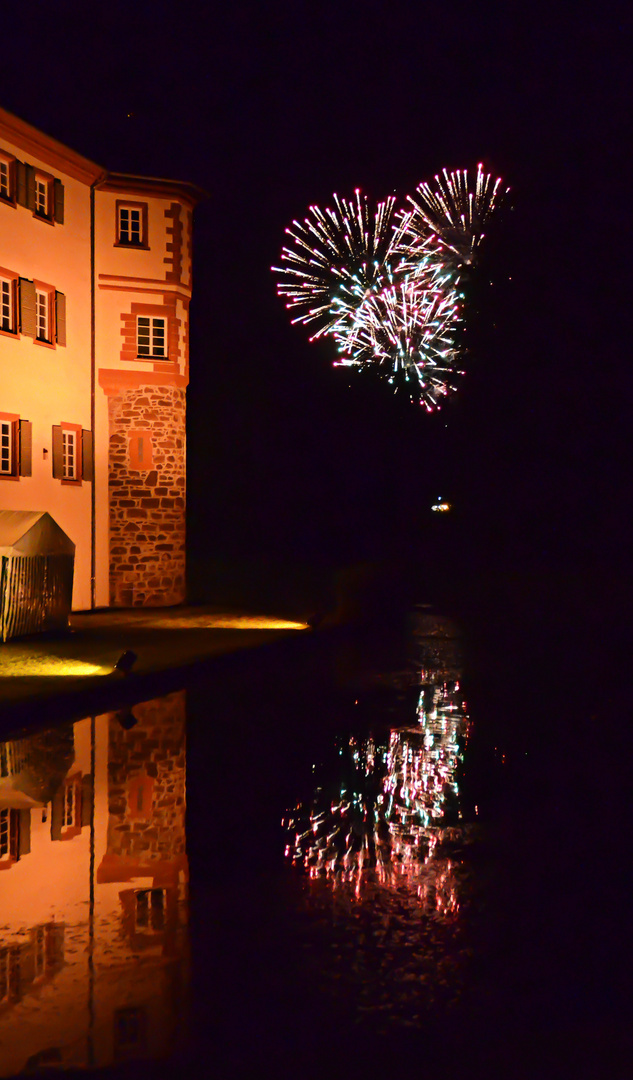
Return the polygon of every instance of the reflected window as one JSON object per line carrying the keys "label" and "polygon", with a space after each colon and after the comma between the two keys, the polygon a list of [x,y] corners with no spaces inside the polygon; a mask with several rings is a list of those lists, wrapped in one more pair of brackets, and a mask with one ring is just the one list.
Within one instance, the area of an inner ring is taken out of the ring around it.
{"label": "reflected window", "polygon": [[20,995],[20,954],[18,945],[8,947],[0,947],[0,1005],[18,1000]]}
{"label": "reflected window", "polygon": [[37,926],[33,932],[33,948],[34,970],[34,978],[36,979],[44,976],[46,972],[46,933],[47,927],[43,926]]}
{"label": "reflected window", "polygon": [[0,860],[5,861],[12,861],[18,858],[19,846],[19,815],[17,810],[6,809],[0,809]]}
{"label": "reflected window", "polygon": [[146,1034],[147,1026],[145,1009],[141,1007],[127,1007],[115,1011],[114,1018],[114,1034],[115,1052],[117,1057],[126,1056],[128,1053],[146,1049]]}
{"label": "reflected window", "polygon": [[137,929],[147,931],[160,932],[164,930],[165,922],[166,894],[165,889],[152,888],[152,889],[135,890],[136,910],[136,916],[135,920]]}
{"label": "reflected window", "polygon": [[73,827],[77,824],[77,808],[78,798],[77,785],[73,782],[68,782],[65,784],[62,823],[62,828]]}
{"label": "reflected window", "polygon": [[64,951],[64,925],[56,923],[49,923],[36,926],[30,930],[28,940],[18,944],[0,946],[0,1005],[18,1002],[28,993],[33,984],[55,975],[63,965]]}

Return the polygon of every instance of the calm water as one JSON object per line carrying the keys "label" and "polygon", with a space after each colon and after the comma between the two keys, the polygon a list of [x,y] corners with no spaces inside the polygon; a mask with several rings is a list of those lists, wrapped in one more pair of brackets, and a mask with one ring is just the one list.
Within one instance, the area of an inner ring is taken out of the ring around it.
{"label": "calm water", "polygon": [[619,1061],[629,1038],[619,1018],[628,987],[617,962],[612,905],[621,893],[603,873],[610,857],[598,859],[592,845],[601,833],[582,796],[574,801],[557,753],[567,728],[551,729],[553,752],[539,773],[530,772],[529,753],[539,743],[520,737],[508,718],[525,716],[520,703],[483,694],[473,716],[464,684],[464,646],[458,625],[419,607],[406,628],[293,642],[221,664],[210,676],[174,694],[0,744],[0,1075],[73,1067],[181,1071],[205,1066],[211,1076],[322,1074],[387,1068],[450,1069],[469,1063],[510,1069],[510,1075],[544,1075],[576,1057],[575,1075],[597,1057]]}

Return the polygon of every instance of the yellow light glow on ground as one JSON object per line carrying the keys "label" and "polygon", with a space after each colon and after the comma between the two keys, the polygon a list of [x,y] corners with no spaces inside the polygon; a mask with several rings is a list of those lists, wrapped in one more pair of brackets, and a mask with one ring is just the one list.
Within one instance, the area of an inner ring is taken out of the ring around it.
{"label": "yellow light glow on ground", "polygon": [[188,615],[180,618],[172,616],[168,618],[153,617],[143,620],[143,625],[168,629],[178,628],[187,629],[230,629],[249,630],[253,629],[262,630],[302,630],[309,629],[309,624],[275,617],[263,616],[241,615],[206,614],[197,616]]}
{"label": "yellow light glow on ground", "polygon": [[108,674],[113,670],[112,666],[106,666],[84,661],[48,655],[36,655],[32,654],[28,656],[12,657],[9,662],[0,663],[0,677],[78,676],[104,675]]}

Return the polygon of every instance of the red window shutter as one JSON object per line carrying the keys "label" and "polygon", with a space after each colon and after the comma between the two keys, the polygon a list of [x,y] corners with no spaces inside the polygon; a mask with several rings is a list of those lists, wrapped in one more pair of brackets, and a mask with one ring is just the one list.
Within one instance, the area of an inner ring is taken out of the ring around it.
{"label": "red window shutter", "polygon": [[52,463],[53,477],[57,479],[63,479],[63,447],[62,430],[61,425],[54,425],[52,429]]}
{"label": "red window shutter", "polygon": [[82,476],[84,480],[92,481],[94,477],[93,432],[89,430],[82,430]]}
{"label": "red window shutter", "polygon": [[36,292],[34,282],[20,277],[20,329],[23,334],[36,338]]}
{"label": "red window shutter", "polygon": [[32,476],[32,423],[25,420],[19,420],[19,475],[24,476]]}
{"label": "red window shutter", "polygon": [[16,195],[18,204],[26,207],[27,201],[26,167],[24,163],[20,161],[16,161]]}
{"label": "red window shutter", "polygon": [[59,224],[64,224],[64,187],[61,181],[55,178],[54,185],[54,219]]}
{"label": "red window shutter", "polygon": [[35,170],[33,166],[27,164],[25,167],[26,169],[26,206],[28,209],[35,210]]}
{"label": "red window shutter", "polygon": [[56,340],[58,345],[66,346],[66,299],[65,294],[56,291],[55,295],[56,315]]}
{"label": "red window shutter", "polygon": [[19,811],[18,853],[19,858],[31,852],[31,809],[23,809]]}

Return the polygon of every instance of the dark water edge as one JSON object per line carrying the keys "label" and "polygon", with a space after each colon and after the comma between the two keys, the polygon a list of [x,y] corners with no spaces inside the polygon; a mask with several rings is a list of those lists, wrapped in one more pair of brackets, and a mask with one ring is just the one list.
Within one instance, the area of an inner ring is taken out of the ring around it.
{"label": "dark water edge", "polygon": [[[631,757],[619,756],[610,738],[627,739],[626,725],[605,694],[601,708],[600,668],[582,678],[584,656],[577,654],[578,678],[573,680],[572,652],[580,636],[571,631],[563,642],[558,624],[515,626],[514,636],[498,634],[499,612],[491,609],[487,626],[466,623],[466,638],[478,647],[465,681],[475,729],[470,754],[472,796],[480,803],[483,835],[478,851],[479,905],[472,915],[473,955],[465,992],[455,1009],[430,1011],[416,1029],[378,1036],[373,1021],[361,1021],[351,999],[326,1008],[318,987],[309,985],[288,940],[277,876],[270,869],[280,862],[276,842],[261,824],[290,793],[288,778],[306,771],[313,741],[344,724],[343,707],[322,677],[323,655],[280,672],[254,671],[232,704],[241,739],[254,750],[241,776],[244,798],[232,803],[232,839],[219,832],[211,843],[234,888],[217,887],[193,848],[192,873],[197,863],[199,917],[205,918],[208,903],[222,928],[220,957],[211,957],[223,973],[216,1053],[223,1066],[239,1075],[256,1065],[261,1051],[280,1070],[317,1068],[397,1066],[434,1062],[448,1069],[473,1062],[510,1070],[513,1075],[544,1075],[574,1064],[575,1075],[595,1075],[596,1062],[618,1064],[629,1047],[630,939],[621,914],[631,880],[619,825],[629,818],[624,787]],[[213,742],[224,775],[230,774],[233,739]],[[370,652],[376,639],[371,632],[347,638],[346,648]],[[199,1018],[215,1014],[216,992],[207,983]],[[220,785],[212,818],[225,820],[229,792]],[[192,700],[191,740],[208,707]],[[265,745],[269,774],[261,784],[258,744]],[[192,823],[197,813],[190,779],[189,796]]]}
{"label": "dark water edge", "polygon": [[387,609],[357,623],[222,661],[187,689],[187,842],[191,879],[192,1010],[187,1043],[175,1062],[134,1064],[100,1071],[99,1075],[169,1076],[202,1073],[219,1077],[377,1075],[406,1069],[416,1075],[520,1076],[630,1076],[631,937],[628,922],[632,881],[628,854],[631,733],[623,615],[616,602],[587,611],[587,597],[545,581],[477,593],[450,607],[461,619],[465,648],[464,689],[473,726],[463,778],[464,800],[478,807],[478,838],[469,855],[475,888],[467,913],[468,956],[459,974],[460,995],[440,994],[419,1012],[415,1024],[401,1023],[382,1031],[375,1012],[363,1013],[350,980],[337,993],[318,960],[332,949],[331,929],[304,917],[304,882],[285,861],[279,808],[293,805],[324,745],[357,722],[353,703],[360,689],[370,703],[364,673],[398,667],[407,634],[402,610]]}

